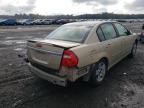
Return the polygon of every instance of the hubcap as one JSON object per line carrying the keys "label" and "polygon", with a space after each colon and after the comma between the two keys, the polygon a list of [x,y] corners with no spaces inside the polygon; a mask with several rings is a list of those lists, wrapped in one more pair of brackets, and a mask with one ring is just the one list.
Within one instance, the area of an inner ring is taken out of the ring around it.
{"label": "hubcap", "polygon": [[101,62],[98,64],[98,66],[96,70],[96,80],[99,82],[101,82],[104,78],[106,71],[106,67],[105,63]]}

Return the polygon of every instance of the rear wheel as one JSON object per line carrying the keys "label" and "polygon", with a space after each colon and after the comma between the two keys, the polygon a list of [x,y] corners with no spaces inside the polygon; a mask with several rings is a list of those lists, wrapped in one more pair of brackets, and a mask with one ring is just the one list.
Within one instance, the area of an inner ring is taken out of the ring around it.
{"label": "rear wheel", "polygon": [[102,83],[105,77],[107,69],[107,65],[105,60],[103,59],[101,60],[97,63],[96,63],[91,71],[92,73],[90,79],[90,83],[95,86],[96,86]]}

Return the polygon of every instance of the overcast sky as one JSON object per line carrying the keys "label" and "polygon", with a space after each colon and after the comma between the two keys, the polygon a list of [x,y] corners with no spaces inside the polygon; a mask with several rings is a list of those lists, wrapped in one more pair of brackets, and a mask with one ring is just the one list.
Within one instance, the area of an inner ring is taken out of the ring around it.
{"label": "overcast sky", "polygon": [[137,14],[141,13],[144,14],[144,0],[0,0],[0,13],[1,15],[5,15],[7,14],[12,15],[18,13],[30,13],[46,15],[65,14],[74,14],[72,15],[86,14],[90,13],[91,14],[95,13],[110,12],[121,14]]}

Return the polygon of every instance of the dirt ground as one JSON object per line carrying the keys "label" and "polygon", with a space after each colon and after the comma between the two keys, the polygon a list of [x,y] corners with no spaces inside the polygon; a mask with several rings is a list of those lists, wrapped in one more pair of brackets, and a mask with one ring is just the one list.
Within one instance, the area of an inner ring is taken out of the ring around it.
{"label": "dirt ground", "polygon": [[[57,86],[50,83],[35,76],[28,70],[28,66],[24,60],[26,51],[26,40],[33,38],[42,38],[48,35],[49,32],[52,31],[51,27],[41,29],[37,27],[37,29],[32,27],[32,28],[27,27],[19,29],[16,26],[13,30],[11,26],[10,28],[6,29],[0,29],[0,108],[143,108],[144,106],[144,44],[139,43],[136,57],[132,59],[126,58],[119,63],[111,69],[104,82],[101,86],[94,88],[84,82],[78,81],[70,86],[66,88]],[[128,26],[135,32],[140,32],[140,24],[125,24]]]}

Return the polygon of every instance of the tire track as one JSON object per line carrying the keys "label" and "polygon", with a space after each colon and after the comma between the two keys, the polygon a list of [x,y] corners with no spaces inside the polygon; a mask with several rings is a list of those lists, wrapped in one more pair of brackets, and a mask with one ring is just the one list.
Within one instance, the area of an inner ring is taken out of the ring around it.
{"label": "tire track", "polygon": [[16,75],[18,76],[9,77],[0,79],[0,86],[7,86],[7,84],[16,82],[29,79],[34,78],[33,76],[29,75]]}

